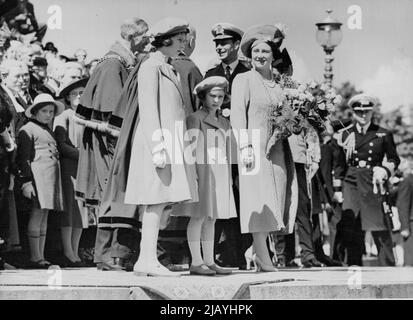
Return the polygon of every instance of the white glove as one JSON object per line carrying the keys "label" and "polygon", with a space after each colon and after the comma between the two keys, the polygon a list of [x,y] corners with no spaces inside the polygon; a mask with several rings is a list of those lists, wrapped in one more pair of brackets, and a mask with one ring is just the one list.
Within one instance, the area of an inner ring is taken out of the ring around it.
{"label": "white glove", "polygon": [[167,159],[166,155],[166,151],[167,150],[163,149],[162,150],[155,152],[152,157],[153,164],[158,168],[162,168],[161,169],[165,168]]}
{"label": "white glove", "polygon": [[373,181],[372,179],[373,186],[373,193],[377,195],[378,191],[377,185],[379,185],[380,191],[382,195],[385,194],[385,190],[384,185],[385,182],[388,178],[387,172],[384,168],[376,166],[376,167],[373,168]]}
{"label": "white glove", "polygon": [[29,183],[25,183],[22,188],[22,192],[24,196],[25,197],[31,199],[31,198],[36,196],[36,195],[32,182],[27,182]]}
{"label": "white glove", "polygon": [[343,193],[340,191],[336,191],[335,193],[334,191],[333,200],[334,200],[339,203],[343,203],[344,199],[343,197]]}
{"label": "white glove", "polygon": [[255,160],[254,150],[251,145],[247,147],[243,148],[241,151],[240,159],[242,164],[248,168],[252,168],[254,166]]}

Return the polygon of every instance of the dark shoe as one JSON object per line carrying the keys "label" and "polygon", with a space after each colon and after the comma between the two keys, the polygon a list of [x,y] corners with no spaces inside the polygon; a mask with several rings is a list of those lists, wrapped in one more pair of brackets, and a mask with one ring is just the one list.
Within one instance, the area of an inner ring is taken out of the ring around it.
{"label": "dark shoe", "polygon": [[82,267],[82,262],[72,261],[64,255],[63,256],[61,260],[60,265],[63,268],[77,268]]}
{"label": "dark shoe", "polygon": [[44,263],[46,261],[42,260],[36,261],[31,261],[30,259],[29,263],[24,266],[28,269],[48,269],[50,266],[50,264]]}
{"label": "dark shoe", "polygon": [[300,266],[293,260],[292,260],[287,263],[286,264],[286,268],[300,268]]}
{"label": "dark shoe", "polygon": [[324,264],[328,267],[340,266],[344,266],[345,265],[341,262],[337,260],[331,258],[325,255],[326,256],[319,257],[318,260],[319,261]]}
{"label": "dark shoe", "polygon": [[131,261],[126,259],[120,258],[113,258],[114,262],[114,266],[115,266],[121,270],[125,270],[127,272],[131,272],[133,271],[134,263]]}
{"label": "dark shoe", "polygon": [[304,268],[319,267],[325,267],[325,265],[316,259],[314,258],[312,258],[308,260],[302,262]]}
{"label": "dark shoe", "polygon": [[215,264],[212,265],[208,266],[206,266],[210,269],[214,271],[215,271],[216,274],[221,275],[227,275],[232,274],[232,270],[225,269]]}
{"label": "dark shoe", "polygon": [[216,274],[216,272],[207,267],[204,263],[203,265],[198,266],[194,266],[192,265],[189,270],[191,275],[196,275],[211,276],[215,276]]}

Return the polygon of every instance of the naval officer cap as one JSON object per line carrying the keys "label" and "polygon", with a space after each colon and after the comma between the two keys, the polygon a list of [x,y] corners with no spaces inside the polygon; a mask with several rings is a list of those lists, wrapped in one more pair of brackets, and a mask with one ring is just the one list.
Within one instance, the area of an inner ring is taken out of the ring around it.
{"label": "naval officer cap", "polygon": [[251,58],[251,51],[252,47],[258,44],[263,42],[268,43],[272,46],[278,48],[281,46],[282,42],[285,37],[285,34],[282,26],[272,25],[258,25],[252,27],[246,31],[241,41],[241,51],[246,57]]}
{"label": "naval officer cap", "polygon": [[148,30],[147,35],[153,38],[162,38],[171,37],[178,34],[183,33],[189,33],[189,25],[187,21],[177,18],[169,17],[163,19],[156,23],[153,27]]}
{"label": "naval officer cap", "polygon": [[233,25],[229,23],[216,23],[212,28],[211,32],[214,38],[213,39],[214,41],[218,40],[227,39],[241,40],[241,39],[243,35],[244,34],[242,30]]}
{"label": "naval officer cap", "polygon": [[207,78],[203,80],[195,87],[193,92],[196,96],[200,94],[205,93],[215,88],[223,89],[226,93],[229,86],[229,83],[226,78],[219,76],[213,76]]}
{"label": "naval officer cap", "polygon": [[357,94],[351,98],[348,104],[355,111],[368,111],[373,109],[373,108],[377,103],[376,99],[374,97],[364,94]]}

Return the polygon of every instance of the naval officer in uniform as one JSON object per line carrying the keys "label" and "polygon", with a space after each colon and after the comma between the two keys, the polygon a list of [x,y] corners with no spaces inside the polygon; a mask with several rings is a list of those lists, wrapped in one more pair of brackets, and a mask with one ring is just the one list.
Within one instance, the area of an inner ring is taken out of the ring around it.
{"label": "naval officer in uniform", "polygon": [[[220,63],[216,66],[206,72],[205,78],[216,76],[225,77],[229,83],[228,93],[231,94],[232,81],[239,74],[249,71],[249,68],[244,65],[238,58],[238,53],[240,46],[241,39],[244,33],[237,27],[229,23],[218,23],[213,26],[211,31]],[[252,245],[252,238],[250,234],[241,234],[239,217],[231,219],[225,220],[218,220],[215,225],[215,252],[219,257],[217,260],[218,264],[229,267],[237,267],[241,269],[246,269],[246,262],[244,256],[245,251]],[[221,106],[222,114],[225,118],[230,118],[230,100]],[[239,216],[239,193],[238,186],[234,183],[233,188],[234,195],[237,211]],[[238,168],[235,163],[232,167],[232,177],[234,182],[238,179]]]}
{"label": "naval officer in uniform", "polygon": [[392,249],[393,244],[391,236],[390,227],[386,221],[382,207],[383,196],[387,181],[394,173],[400,163],[393,137],[391,132],[371,122],[373,109],[377,102],[373,97],[363,94],[359,94],[350,99],[349,106],[354,110],[353,123],[339,131],[334,140],[340,148],[334,161],[334,173],[335,177],[334,186],[336,199],[343,203],[343,210],[342,223],[345,229],[344,235],[348,253],[348,265],[362,265],[363,243],[363,232],[371,231],[378,250],[379,265],[386,266],[393,266],[395,261]]}

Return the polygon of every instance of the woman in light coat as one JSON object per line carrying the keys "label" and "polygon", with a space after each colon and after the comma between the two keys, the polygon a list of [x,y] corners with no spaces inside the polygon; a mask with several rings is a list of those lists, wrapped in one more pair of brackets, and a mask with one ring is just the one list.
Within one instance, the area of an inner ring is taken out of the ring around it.
{"label": "woman in light coat", "polygon": [[195,167],[187,164],[184,158],[185,143],[181,138],[186,130],[185,121],[185,113],[182,90],[178,74],[169,63],[171,57],[177,56],[185,47],[186,34],[188,33],[188,23],[179,19],[167,18],[161,21],[148,31],[151,36],[152,44],[156,49],[147,60],[143,62],[138,73],[138,99],[140,120],[137,125],[132,146],[130,164],[125,195],[125,203],[130,204],[140,205],[142,225],[142,235],[139,258],[134,267],[135,274],[140,275],[165,276],[175,276],[176,273],[171,272],[159,263],[157,256],[157,244],[159,229],[166,227],[170,212],[173,204],[188,201],[198,201],[198,196]]}
{"label": "woman in light coat", "polygon": [[268,125],[268,111],[272,105],[276,105],[283,100],[283,91],[274,79],[272,65],[275,53],[281,43],[283,36],[275,26],[268,25],[252,28],[245,33],[241,42],[241,49],[246,56],[252,59],[253,70],[239,75],[234,80],[232,88],[231,115],[231,123],[238,142],[239,153],[240,215],[242,233],[253,233],[253,244],[256,254],[255,262],[258,270],[267,271],[275,271],[266,246],[266,240],[270,232],[281,231],[291,233],[293,230],[297,206],[297,184],[293,160],[287,139],[283,138],[278,140],[272,147],[267,158],[267,143],[269,138]]}

